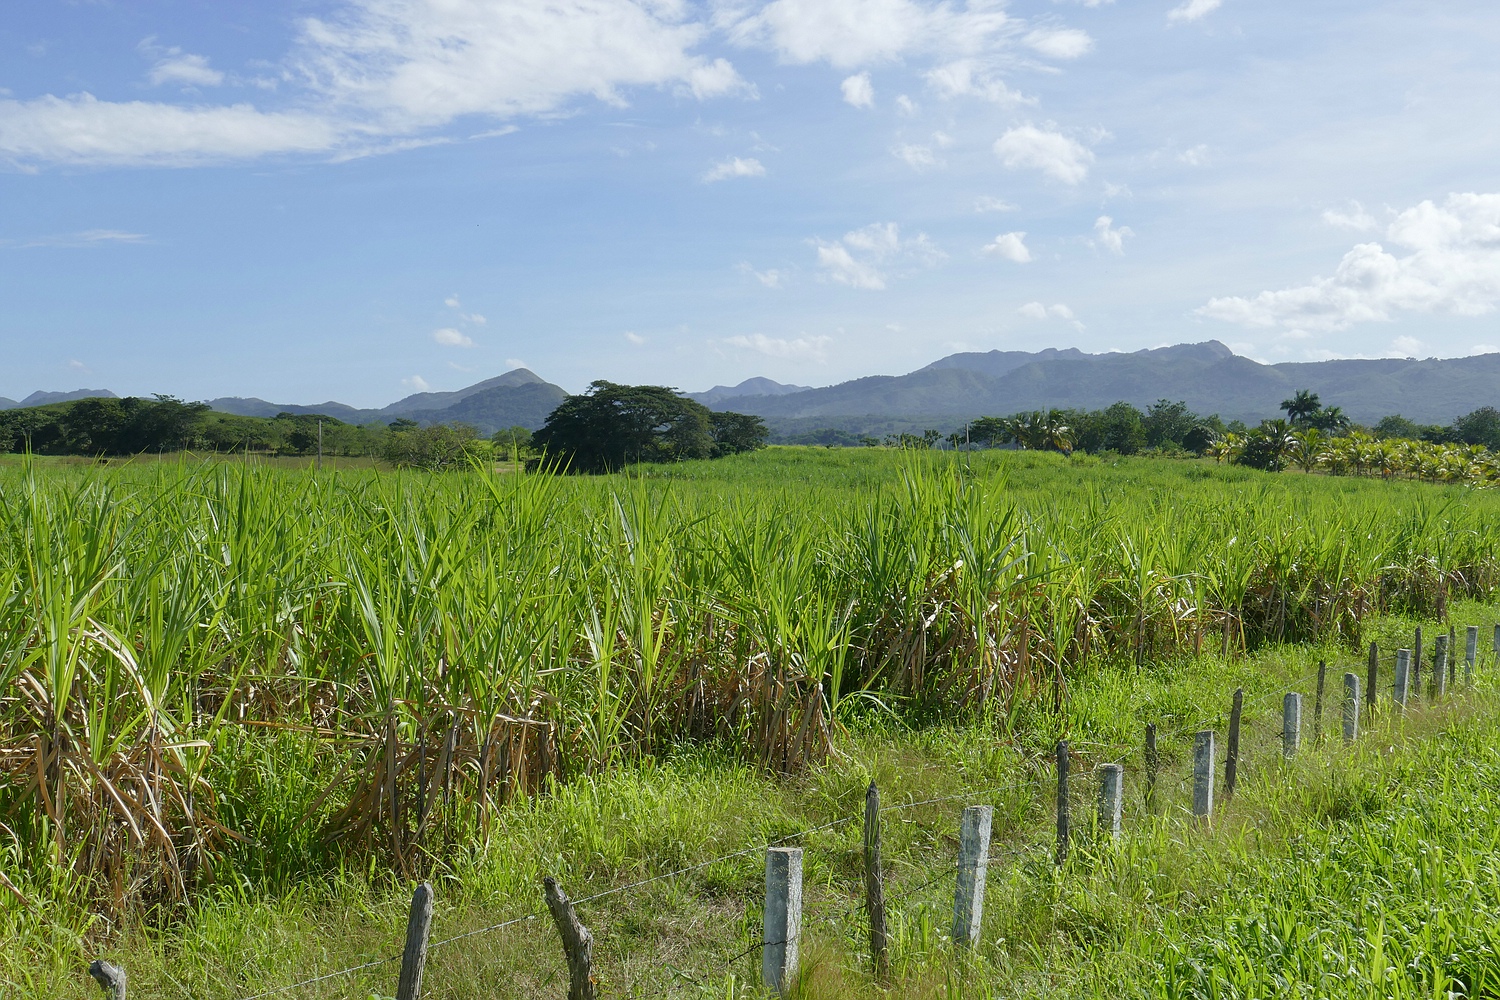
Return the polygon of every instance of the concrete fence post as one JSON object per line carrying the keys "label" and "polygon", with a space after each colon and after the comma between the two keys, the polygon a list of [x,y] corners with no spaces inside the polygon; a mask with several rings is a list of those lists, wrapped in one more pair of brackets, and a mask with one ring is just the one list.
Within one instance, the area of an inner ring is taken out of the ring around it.
{"label": "concrete fence post", "polygon": [[1326,672],[1326,661],[1320,660],[1318,665],[1317,682],[1315,698],[1313,728],[1313,738],[1315,744],[1320,744],[1322,739],[1322,727]]}
{"label": "concrete fence post", "polygon": [[1344,686],[1345,692],[1342,717],[1344,741],[1351,744],[1357,737],[1359,725],[1360,709],[1360,681],[1357,675],[1347,671],[1344,675]]}
{"label": "concrete fence post", "polygon": [[1123,804],[1123,766],[1116,763],[1099,765],[1098,804],[1098,828],[1112,838],[1117,838],[1121,835]]}
{"label": "concrete fence post", "polygon": [[1215,735],[1212,729],[1196,733],[1194,742],[1193,801],[1193,815],[1206,824],[1212,817],[1214,795]]}
{"label": "concrete fence post", "polygon": [[1378,646],[1377,642],[1371,642],[1369,648],[1365,689],[1366,706],[1373,712],[1378,686]]}
{"label": "concrete fence post", "polygon": [[1225,768],[1225,780],[1224,795],[1226,802],[1233,797],[1237,781],[1240,735],[1243,707],[1243,688],[1237,688],[1233,695],[1228,735]]}
{"label": "concrete fence post", "polygon": [[978,942],[981,932],[984,897],[992,822],[992,806],[970,806],[965,808],[962,816],[952,939],[957,947],[969,947]]}
{"label": "concrete fence post", "polygon": [[1411,677],[1410,665],[1412,657],[1412,651],[1408,649],[1397,649],[1393,695],[1393,703],[1400,710],[1404,710],[1407,701],[1408,687]]}
{"label": "concrete fence post", "polygon": [[763,926],[762,975],[764,985],[777,996],[784,995],[795,981],[798,963],[802,908],[803,849],[791,847],[772,847],[767,849],[765,878],[766,894]]}
{"label": "concrete fence post", "polygon": [[1068,856],[1070,843],[1069,784],[1069,749],[1066,741],[1059,741],[1056,748],[1057,788],[1056,813],[1056,864],[1060,866],[1066,862]]}
{"label": "concrete fence post", "polygon": [[1448,636],[1441,633],[1435,637],[1434,646],[1434,663],[1433,674],[1430,686],[1431,697],[1435,700],[1442,697],[1445,693],[1448,673]]}
{"label": "concrete fence post", "polygon": [[1288,759],[1293,758],[1299,749],[1301,725],[1302,697],[1300,693],[1290,692],[1283,697],[1283,725],[1282,736],[1284,757]]}
{"label": "concrete fence post", "polygon": [[1474,668],[1477,658],[1479,627],[1471,625],[1466,628],[1465,661],[1465,685],[1472,685]]}

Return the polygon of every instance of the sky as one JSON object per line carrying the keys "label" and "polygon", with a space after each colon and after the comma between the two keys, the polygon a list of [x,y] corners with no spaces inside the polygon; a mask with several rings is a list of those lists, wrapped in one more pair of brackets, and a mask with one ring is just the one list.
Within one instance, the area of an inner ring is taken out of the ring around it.
{"label": "sky", "polygon": [[913,370],[952,352],[1071,347],[1100,353],[1214,339],[1263,362],[1387,356],[1456,357],[1500,350],[1500,11],[1491,0],[1011,0],[339,0],[15,2],[0,17],[0,397],[90,387],[123,393],[383,405],[414,391],[455,389],[521,365],[573,392],[600,378],[698,390],[758,375],[806,386]]}

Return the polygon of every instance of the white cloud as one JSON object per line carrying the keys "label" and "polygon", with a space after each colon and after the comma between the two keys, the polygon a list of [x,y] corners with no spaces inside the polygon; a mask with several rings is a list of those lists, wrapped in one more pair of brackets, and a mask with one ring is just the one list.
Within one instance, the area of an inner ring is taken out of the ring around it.
{"label": "white cloud", "polygon": [[[709,30],[676,0],[506,0],[347,0],[332,16],[302,20],[297,42],[280,67],[285,78],[299,84],[293,111],[265,111],[248,104],[188,106],[155,102],[110,102],[86,93],[0,101],[0,154],[23,163],[183,166],[282,154],[333,153],[348,156],[406,146],[466,115],[503,119],[565,111],[580,98],[623,106],[628,89],[675,87],[700,99],[754,91],[727,61],[694,54]],[[207,85],[216,73],[203,58],[170,51],[159,67],[162,81]]]}
{"label": "white cloud", "polygon": [[1193,22],[1201,19],[1221,6],[1224,0],[1187,0],[1167,13],[1169,22]]}
{"label": "white cloud", "polygon": [[419,375],[413,375],[401,380],[402,384],[418,392],[426,392],[431,391],[431,385],[423,378]]}
{"label": "white cloud", "polygon": [[1006,212],[1015,210],[1016,206],[996,197],[986,195],[975,198],[974,211],[977,213]]}
{"label": "white cloud", "polygon": [[632,331],[626,331],[623,335],[624,339],[630,344],[637,347],[642,346],[647,342],[647,338]]}
{"label": "white cloud", "polygon": [[441,328],[433,331],[431,337],[438,345],[468,348],[475,346],[475,342],[468,336],[459,330],[452,328]]}
{"label": "white cloud", "polygon": [[1078,330],[1083,330],[1084,326],[1069,307],[1061,303],[1056,303],[1050,306],[1038,301],[1034,301],[1025,304],[1017,309],[1017,314],[1026,319],[1041,321],[1056,319],[1067,321]]}
{"label": "white cloud", "polygon": [[1391,344],[1392,351],[1403,357],[1414,357],[1426,346],[1424,342],[1414,337],[1403,335],[1394,338]]}
{"label": "white cloud", "polygon": [[1122,227],[1112,228],[1112,218],[1108,216],[1100,216],[1096,221],[1094,228],[1095,236],[1097,243],[1116,255],[1123,255],[1124,251],[1123,243],[1124,239],[1135,235],[1129,227]]}
{"label": "white cloud", "polygon": [[923,145],[907,144],[898,144],[891,149],[892,154],[914,169],[921,170],[936,166],[938,162],[931,148]]}
{"label": "white cloud", "polygon": [[739,270],[754,277],[764,286],[768,288],[780,288],[785,274],[777,269],[769,269],[765,271],[758,271],[747,262],[741,262],[738,266]]}
{"label": "white cloud", "polygon": [[995,155],[1010,169],[1028,168],[1039,170],[1048,176],[1064,183],[1076,185],[1086,178],[1089,166],[1094,160],[1094,154],[1086,147],[1052,128],[1042,129],[1029,123],[1007,130],[994,144]]}
{"label": "white cloud", "polygon": [[1330,209],[1322,212],[1322,220],[1328,225],[1360,232],[1374,231],[1378,226],[1378,222],[1364,207],[1360,202],[1351,200],[1349,212],[1341,212]]}
{"label": "white cloud", "polygon": [[905,240],[901,238],[898,225],[894,223],[876,223],[847,233],[839,240],[830,242],[818,240],[813,241],[817,256],[817,262],[827,280],[857,288],[869,290],[883,290],[893,268],[900,274],[917,267],[933,267],[947,257],[924,233]]}
{"label": "white cloud", "polygon": [[845,102],[856,108],[868,108],[873,107],[874,101],[873,87],[868,72],[850,76],[844,79],[841,84],[841,91]]}
{"label": "white cloud", "polygon": [[903,94],[898,96],[895,103],[897,112],[905,117],[913,117],[920,111],[919,106],[907,95]]}
{"label": "white cloud", "polygon": [[725,338],[723,342],[729,346],[754,351],[774,358],[824,360],[827,349],[833,339],[827,336],[801,337],[793,339],[774,338],[759,333],[747,336],[742,335]]}
{"label": "white cloud", "polygon": [[997,3],[978,0],[962,8],[946,3],[924,3],[913,0],[775,0],[745,17],[741,11],[727,11],[719,21],[736,43],[772,49],[785,62],[804,64],[825,61],[836,67],[852,69],[871,64],[893,62],[910,54],[971,55],[983,52],[1010,29],[1010,20]]}
{"label": "white cloud", "polygon": [[217,86],[223,83],[226,74],[212,68],[206,56],[184,53],[180,49],[172,48],[165,57],[156,62],[148,75],[149,82],[155,86],[171,83],[191,87]]}
{"label": "white cloud", "polygon": [[116,244],[139,244],[147,241],[148,237],[144,234],[112,229],[92,229],[75,233],[54,235],[19,241],[10,241],[0,240],[0,247],[11,246],[23,248],[88,248]]}
{"label": "white cloud", "polygon": [[504,363],[508,370],[511,370],[530,367],[525,361],[517,358],[507,358]]}
{"label": "white cloud", "polygon": [[758,159],[733,157],[717,164],[702,176],[703,183],[711,183],[732,178],[759,177],[765,176],[766,170]]}
{"label": "white cloud", "polygon": [[75,359],[70,359],[67,363],[67,367],[72,371],[84,373],[88,373],[89,369],[82,361]]}
{"label": "white cloud", "polygon": [[984,247],[982,252],[988,255],[997,256],[1018,263],[1027,263],[1033,259],[1031,254],[1024,242],[1026,233],[1022,231],[998,234],[995,239]]}
{"label": "white cloud", "polygon": [[1093,50],[1094,44],[1092,39],[1085,31],[1077,29],[1039,29],[1029,32],[1024,39],[1025,44],[1039,53],[1050,58],[1068,60],[1078,58]]}
{"label": "white cloud", "polygon": [[973,96],[1004,106],[1035,104],[1034,100],[1012,90],[1001,80],[994,77],[974,59],[959,59],[934,68],[923,74],[927,84],[941,97],[950,99],[962,96]]}
{"label": "white cloud", "polygon": [[1203,166],[1207,164],[1209,151],[1206,144],[1199,144],[1181,152],[1177,156],[1177,160],[1186,165],[1193,167]]}
{"label": "white cloud", "polygon": [[1211,318],[1252,326],[1334,331],[1362,322],[1391,320],[1399,313],[1444,313],[1473,317],[1493,311],[1500,300],[1500,194],[1450,194],[1441,207],[1428,200],[1400,213],[1385,231],[1388,243],[1412,251],[1398,258],[1377,242],[1360,243],[1346,253],[1331,277],[1318,277],[1308,284],[1276,291],[1264,291],[1251,298],[1233,296],[1212,299],[1196,312]]}
{"label": "white cloud", "polygon": [[1500,353],[1500,345],[1484,343],[1474,345],[1471,349],[1471,355],[1475,355],[1495,353]]}
{"label": "white cloud", "polygon": [[456,293],[444,299],[444,304],[449,307],[456,310],[461,309],[461,301]]}

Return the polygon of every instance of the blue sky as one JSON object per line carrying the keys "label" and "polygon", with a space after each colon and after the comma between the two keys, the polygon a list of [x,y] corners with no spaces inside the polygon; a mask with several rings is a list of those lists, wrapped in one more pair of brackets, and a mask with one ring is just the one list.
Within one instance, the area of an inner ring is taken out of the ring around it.
{"label": "blue sky", "polygon": [[596,377],[700,389],[757,375],[808,385],[913,369],[956,350],[1078,348],[1119,351],[1214,338],[1266,362],[1361,356],[1459,356],[1500,349],[1500,12],[1489,2],[1149,0],[772,0],[391,0],[123,3],[22,1],[0,21],[0,395],[89,386],[128,392],[380,405],[420,388],[453,389],[522,363],[572,391]]}

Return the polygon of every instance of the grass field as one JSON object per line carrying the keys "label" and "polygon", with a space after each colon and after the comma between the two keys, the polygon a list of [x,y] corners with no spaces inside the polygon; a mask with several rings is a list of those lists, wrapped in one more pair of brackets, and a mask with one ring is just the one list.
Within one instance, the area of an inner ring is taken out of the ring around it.
{"label": "grass field", "polygon": [[[1258,473],[1200,462],[774,449],[755,455],[591,480],[474,473],[441,477],[160,463],[0,468],[0,702],[3,912],[9,948],[0,975],[18,995],[85,996],[82,960],[107,951],[130,968],[135,995],[245,997],[394,950],[413,876],[438,884],[436,938],[534,912],[545,872],[580,897],[857,814],[872,776],[890,804],[962,797],[891,812],[889,847],[897,995],[1436,996],[1458,976],[1476,996],[1500,971],[1488,928],[1500,907],[1492,855],[1500,831],[1483,790],[1498,772],[1496,668],[1481,663],[1478,687],[1401,721],[1382,717],[1354,749],[1330,740],[1283,765],[1271,731],[1280,693],[1323,657],[1336,679],[1371,640],[1392,651],[1417,623],[1491,626],[1500,567],[1500,497],[1457,487]],[[760,857],[755,852],[581,907],[597,935],[603,991],[613,996],[754,994],[758,924]],[[861,965],[857,823],[808,835],[807,996],[875,993]],[[565,979],[551,927],[537,920],[433,952],[430,996],[560,996]],[[1049,862],[1047,755],[1060,736],[1074,746],[1082,816],[1092,764],[1123,757],[1133,786],[1125,841],[1082,848],[1060,874]],[[1247,781],[1210,831],[1184,820],[1186,742],[1196,724],[1221,725],[1236,684],[1251,702]],[[946,941],[957,813],[969,796],[995,804],[1003,856],[992,868],[983,946],[960,962]],[[1171,735],[1157,816],[1140,808],[1141,729],[1151,721]],[[382,967],[285,996],[390,994],[395,970]]]}

